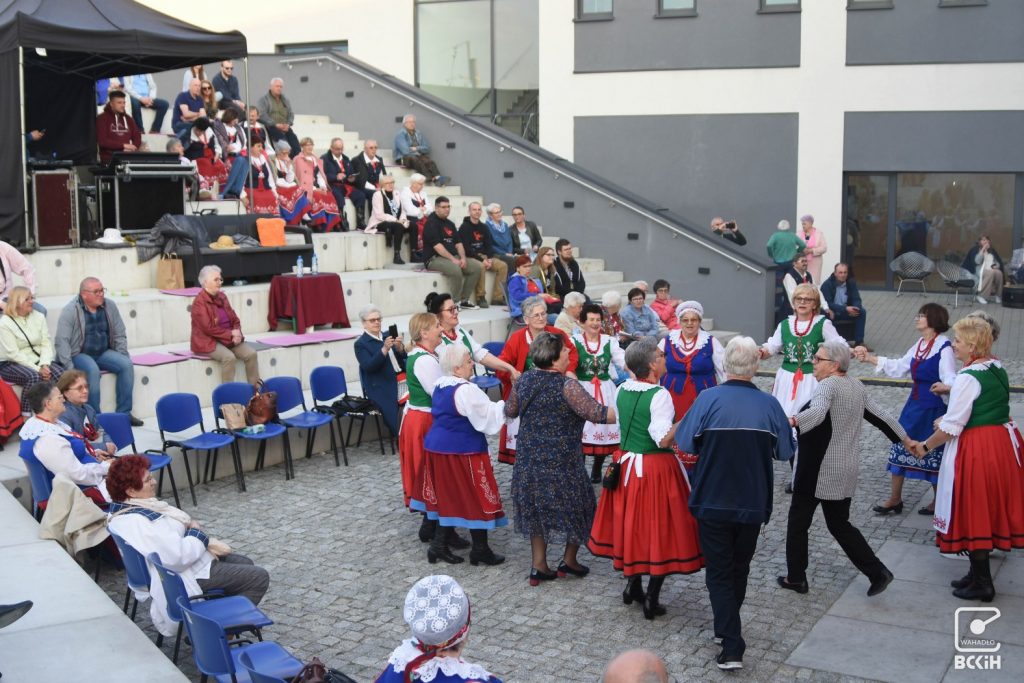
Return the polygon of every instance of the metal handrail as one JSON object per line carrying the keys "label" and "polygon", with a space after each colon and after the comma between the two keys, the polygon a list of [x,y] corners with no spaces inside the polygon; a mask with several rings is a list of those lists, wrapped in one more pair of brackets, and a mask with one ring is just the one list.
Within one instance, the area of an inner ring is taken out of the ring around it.
{"label": "metal handrail", "polygon": [[357,74],[374,84],[415,103],[421,107],[448,120],[450,124],[459,126],[497,145],[500,152],[511,151],[554,173],[556,179],[565,178],[603,197],[617,205],[621,206],[657,224],[673,233],[677,237],[683,237],[758,275],[764,274],[767,270],[752,265],[700,238],[676,227],[654,212],[592,184],[563,167],[555,165],[528,150],[516,147],[508,141],[497,137],[474,122],[469,122],[442,109],[433,104],[410,93],[409,86],[399,87],[355,65],[342,60],[331,54],[280,59],[280,63],[284,65],[300,63],[329,61],[336,66]]}

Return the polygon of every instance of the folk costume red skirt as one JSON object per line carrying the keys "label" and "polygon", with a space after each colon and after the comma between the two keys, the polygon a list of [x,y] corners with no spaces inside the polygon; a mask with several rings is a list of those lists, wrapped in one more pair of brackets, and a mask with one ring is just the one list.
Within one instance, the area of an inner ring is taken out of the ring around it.
{"label": "folk costume red skirt", "polygon": [[646,574],[654,576],[695,573],[704,567],[704,561],[699,545],[697,524],[687,505],[690,490],[676,455],[669,453],[651,453],[637,457],[618,451],[613,457],[614,462],[622,462],[619,485],[613,490],[603,489],[587,545],[592,554],[612,559],[614,568],[628,577]]}
{"label": "folk costume red skirt", "polygon": [[[1007,427],[1002,425],[986,425],[966,429],[959,435],[956,446],[951,518],[947,533],[937,533],[937,544],[943,553],[980,550],[1024,548],[1024,455],[1016,451]],[[1024,447],[1024,440],[1014,427],[1017,443]]]}
{"label": "folk costume red skirt", "polygon": [[424,439],[432,424],[433,419],[430,412],[408,409],[402,422],[399,435],[399,460],[404,496],[404,504],[408,507],[416,489],[416,484],[425,460]]}
{"label": "folk costume red skirt", "polygon": [[425,454],[423,465],[419,470],[415,491],[409,506],[413,510],[425,512],[429,519],[436,520],[443,526],[490,530],[509,524],[503,509],[498,486],[494,477],[489,454],[485,453],[463,454],[444,454],[427,450]]}

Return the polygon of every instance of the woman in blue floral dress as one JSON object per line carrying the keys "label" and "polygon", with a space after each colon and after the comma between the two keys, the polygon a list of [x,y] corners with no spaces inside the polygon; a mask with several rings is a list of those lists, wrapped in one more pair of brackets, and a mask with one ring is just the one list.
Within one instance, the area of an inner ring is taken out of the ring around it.
{"label": "woman in blue floral dress", "polygon": [[[530,356],[535,367],[521,376],[507,398],[505,413],[508,418],[520,417],[520,431],[511,487],[514,527],[519,533],[530,536],[533,556],[529,580],[531,585],[571,574],[581,578],[590,570],[576,560],[578,547],[588,539],[596,506],[594,491],[584,465],[581,440],[585,423],[615,423],[616,415],[613,407],[601,405],[590,396],[575,379],[564,376],[569,360],[569,353],[559,336],[546,332],[539,334],[530,346]],[[551,571],[546,558],[547,543],[564,539],[565,553],[556,572]]]}

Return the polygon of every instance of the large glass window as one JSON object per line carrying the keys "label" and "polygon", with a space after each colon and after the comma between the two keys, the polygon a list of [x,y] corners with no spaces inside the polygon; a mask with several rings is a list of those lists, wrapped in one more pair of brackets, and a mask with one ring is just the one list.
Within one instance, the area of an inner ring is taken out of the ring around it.
{"label": "large glass window", "polygon": [[887,265],[889,261],[887,250],[887,238],[889,231],[889,175],[869,175],[849,174],[846,187],[845,228],[843,238],[842,260],[851,265],[851,272],[861,286],[885,287],[887,283]]}
{"label": "large glass window", "polygon": [[909,251],[919,251],[935,261],[943,259],[959,263],[982,234],[987,235],[996,251],[1007,260],[1012,252],[1012,237],[1014,178],[1013,174],[943,173],[897,173],[897,200],[895,230],[895,251],[896,255]]}
{"label": "large glass window", "polygon": [[538,139],[539,77],[539,21],[537,0],[451,0],[444,2],[418,1],[416,6],[417,86],[477,116],[487,119],[533,141]]}
{"label": "large glass window", "polygon": [[696,0],[658,0],[658,9],[657,16],[662,17],[693,16],[697,16]]}

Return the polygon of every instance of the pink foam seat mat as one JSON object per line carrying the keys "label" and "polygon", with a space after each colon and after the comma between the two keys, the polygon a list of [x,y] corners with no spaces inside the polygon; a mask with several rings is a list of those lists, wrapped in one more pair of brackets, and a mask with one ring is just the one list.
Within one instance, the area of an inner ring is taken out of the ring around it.
{"label": "pink foam seat mat", "polygon": [[191,358],[202,360],[209,360],[209,356],[192,352],[189,348],[182,349],[174,350],[168,352],[180,357],[184,360]]}
{"label": "pink foam seat mat", "polygon": [[144,366],[150,367],[179,362],[186,360],[188,358],[171,353],[157,352],[149,352],[131,356],[133,365]]}
{"label": "pink foam seat mat", "polygon": [[159,290],[161,293],[171,295],[193,297],[197,295],[201,291],[201,287],[189,287],[191,288],[173,289],[163,289]]}
{"label": "pink foam seat mat", "polygon": [[360,335],[350,332],[343,332],[328,330],[321,330],[319,331],[314,331],[303,334],[296,334],[278,335],[270,337],[261,338],[256,341],[269,346],[282,347],[287,347],[351,339]]}

